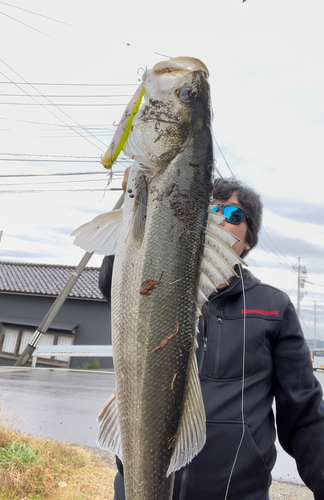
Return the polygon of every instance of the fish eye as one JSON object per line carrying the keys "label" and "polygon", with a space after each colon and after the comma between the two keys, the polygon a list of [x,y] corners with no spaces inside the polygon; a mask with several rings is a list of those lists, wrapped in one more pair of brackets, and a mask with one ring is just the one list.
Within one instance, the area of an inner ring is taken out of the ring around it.
{"label": "fish eye", "polygon": [[177,89],[175,92],[177,97],[183,102],[188,102],[193,99],[196,95],[196,89],[193,89],[185,87],[183,88]]}

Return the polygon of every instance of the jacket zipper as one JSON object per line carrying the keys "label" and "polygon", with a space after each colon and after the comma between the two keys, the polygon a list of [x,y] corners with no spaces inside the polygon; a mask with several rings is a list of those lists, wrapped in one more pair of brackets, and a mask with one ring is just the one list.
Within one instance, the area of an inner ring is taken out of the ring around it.
{"label": "jacket zipper", "polygon": [[201,355],[199,360],[198,369],[200,376],[202,373],[202,371],[204,363],[205,356],[207,349],[207,341],[206,324],[204,316],[202,316],[201,332],[203,336],[202,338],[203,346]]}
{"label": "jacket zipper", "polygon": [[218,325],[217,332],[217,337],[216,354],[214,370],[214,374],[218,377],[219,375],[220,355],[221,349],[222,331],[221,327],[222,323],[223,322],[221,317],[219,315],[217,318]]}
{"label": "jacket zipper", "polygon": [[[202,324],[201,332],[203,335],[202,339],[203,343],[203,347],[201,355],[199,359],[198,367],[200,376],[202,373],[203,367],[207,349],[207,339],[208,341],[207,332],[207,327],[206,322],[204,316],[202,318],[203,323]],[[233,288],[226,289],[222,292],[221,292],[210,300],[210,304],[213,300],[217,299],[222,295],[235,288],[240,282],[239,280],[231,287]],[[215,373],[218,374],[219,364],[219,359],[215,361]],[[218,316],[218,322],[222,323],[222,318]],[[220,338],[218,341],[217,348],[220,347]],[[210,305],[209,305],[208,320],[210,316]],[[216,349],[219,354],[218,359],[220,355],[220,349]]]}

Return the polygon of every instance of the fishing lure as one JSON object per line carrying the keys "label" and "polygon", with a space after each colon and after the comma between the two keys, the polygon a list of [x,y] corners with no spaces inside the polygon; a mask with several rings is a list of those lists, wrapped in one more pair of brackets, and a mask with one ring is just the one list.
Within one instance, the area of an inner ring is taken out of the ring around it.
{"label": "fishing lure", "polygon": [[102,158],[101,163],[106,169],[110,170],[117,159],[125,144],[132,127],[132,123],[135,116],[139,109],[144,93],[144,87],[142,82],[137,89],[134,95],[126,107],[112,140],[106,152]]}

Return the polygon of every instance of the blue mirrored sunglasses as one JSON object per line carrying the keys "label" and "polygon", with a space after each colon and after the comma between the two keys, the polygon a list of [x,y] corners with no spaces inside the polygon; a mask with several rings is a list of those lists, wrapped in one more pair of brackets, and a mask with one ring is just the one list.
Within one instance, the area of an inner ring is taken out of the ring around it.
{"label": "blue mirrored sunglasses", "polygon": [[221,208],[226,221],[234,225],[239,225],[243,220],[245,214],[247,217],[247,212],[244,210],[236,206],[220,204],[217,204],[212,210],[212,212],[218,212]]}

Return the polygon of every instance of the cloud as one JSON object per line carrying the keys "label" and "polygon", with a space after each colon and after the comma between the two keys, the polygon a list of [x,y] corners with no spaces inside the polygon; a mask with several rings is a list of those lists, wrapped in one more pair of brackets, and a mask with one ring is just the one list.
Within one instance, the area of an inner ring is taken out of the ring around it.
{"label": "cloud", "polygon": [[75,227],[71,226],[58,226],[56,227],[52,227],[51,230],[53,232],[70,236],[71,234],[75,229]]}
{"label": "cloud", "polygon": [[48,251],[44,251],[38,250],[34,251],[16,250],[3,250],[1,253],[1,259],[2,261],[11,260],[9,261],[18,259],[25,262],[31,259],[48,258],[52,258],[56,256],[57,255]]}
{"label": "cloud", "polygon": [[60,239],[56,234],[61,232],[59,227],[57,230],[53,230],[53,228],[46,228],[46,233],[44,227],[44,236],[38,236],[35,234],[30,235],[22,234],[15,234],[7,236],[15,240],[19,240],[20,243],[27,242],[31,242],[35,244],[46,245],[61,245],[62,241],[66,235],[70,236],[72,229],[69,233],[67,232],[62,232]]}
{"label": "cloud", "polygon": [[324,217],[322,217],[324,209],[324,203],[317,203],[300,201],[290,198],[288,202],[286,198],[280,198],[266,195],[262,195],[262,200],[264,204],[264,211],[269,211],[278,216],[301,223],[308,223],[320,226],[324,226]]}
{"label": "cloud", "polygon": [[[303,264],[306,264],[309,272],[320,273],[324,273],[324,262],[323,258],[324,250],[322,246],[317,245],[302,238],[294,237],[290,237],[279,231],[273,230],[271,232],[271,238],[261,230],[258,247],[258,250],[275,256],[278,263],[283,263],[296,265],[298,257],[301,257]],[[273,267],[273,261],[264,260],[265,267]]]}

